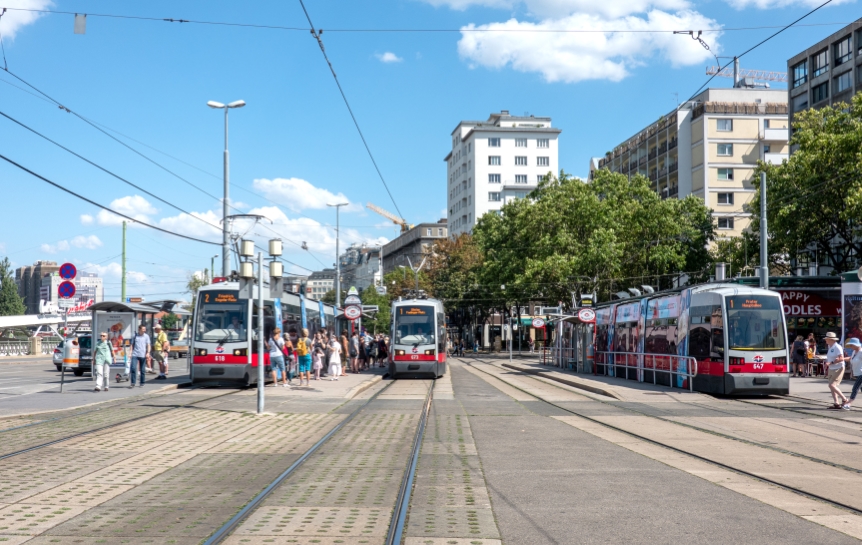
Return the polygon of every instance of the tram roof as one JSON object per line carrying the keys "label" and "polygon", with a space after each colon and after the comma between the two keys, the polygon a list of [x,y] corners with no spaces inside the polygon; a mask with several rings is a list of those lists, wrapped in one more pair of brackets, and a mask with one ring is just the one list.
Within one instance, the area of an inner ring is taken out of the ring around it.
{"label": "tram roof", "polygon": [[[679,293],[686,289],[692,289],[697,292],[727,290],[739,290],[740,288],[759,289],[759,286],[752,286],[741,283],[734,283],[726,281],[706,283],[688,286],[684,286],[638,296],[632,295],[630,297],[596,303],[595,308],[603,307],[614,304],[623,304],[641,301],[645,299],[653,299]],[[766,292],[771,290],[762,290]]]}

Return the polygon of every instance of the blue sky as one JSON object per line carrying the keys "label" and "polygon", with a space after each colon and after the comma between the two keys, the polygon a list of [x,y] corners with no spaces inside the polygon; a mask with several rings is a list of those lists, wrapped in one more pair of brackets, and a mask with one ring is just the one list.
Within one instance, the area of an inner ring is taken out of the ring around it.
{"label": "blue sky", "polygon": [[[688,37],[669,34],[561,34],[530,32],[458,33],[464,27],[525,30],[548,29],[705,29],[786,25],[820,2],[784,0],[605,0],[381,0],[361,2],[305,0],[315,26],[322,29],[326,49],[401,213],[412,223],[439,219],[446,205],[445,157],[450,145],[449,134],[460,119],[482,119],[499,110],[549,116],[560,129],[560,166],[570,173],[585,176],[590,156],[599,156],[688,97],[705,81],[704,68],[715,62],[710,53]],[[364,149],[316,43],[309,32],[135,20],[88,16],[86,35],[73,34],[73,15],[51,14],[33,18],[20,11],[7,11],[0,21],[8,69],[83,116],[123,135],[111,133],[183,178],[216,197],[221,191],[223,115],[204,104],[244,99],[249,106],[231,112],[231,197],[242,211],[266,214],[285,241],[287,272],[306,272],[334,262],[334,213],[324,203],[342,197],[354,204],[342,213],[342,242],[372,242],[395,236],[395,229],[361,205],[369,201],[395,211]],[[118,219],[68,196],[0,160],[0,184],[5,198],[0,216],[0,256],[8,255],[16,267],[42,259],[71,262],[105,277],[107,298],[118,298],[121,237]],[[24,85],[0,71],[0,110],[210,224],[220,220],[221,203],[136,155],[58,107],[5,83]],[[215,241],[221,238],[211,227],[123,184],[0,117],[0,154],[100,203],[172,230]],[[103,0],[0,0],[0,6],[308,28],[298,1],[241,3],[213,0],[107,2]],[[181,298],[188,274],[204,268],[221,249],[137,227],[128,229],[129,295]],[[742,67],[786,71],[786,59],[859,17],[858,2],[833,2],[804,21],[807,26],[790,30],[743,58]],[[703,33],[703,38],[719,56],[738,54],[775,31],[762,28]],[[456,32],[348,32],[344,29],[450,29]],[[264,241],[272,232],[258,226],[249,233]],[[729,86],[728,79],[715,79],[712,86]]]}

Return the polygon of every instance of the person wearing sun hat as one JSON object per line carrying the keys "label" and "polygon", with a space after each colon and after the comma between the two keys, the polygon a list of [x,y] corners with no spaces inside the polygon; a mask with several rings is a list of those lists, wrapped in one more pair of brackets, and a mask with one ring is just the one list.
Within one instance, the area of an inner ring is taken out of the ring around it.
{"label": "person wearing sun hat", "polygon": [[849,400],[843,404],[842,409],[846,410],[850,410],[851,406],[857,395],[862,384],[862,344],[859,339],[854,337],[847,340],[845,344],[845,348],[853,350],[853,353],[850,357],[850,363],[855,380]]}
{"label": "person wearing sun hat", "polygon": [[850,358],[844,358],[842,346],[838,342],[838,336],[833,332],[827,332],[825,338],[828,348],[826,359],[828,366],[827,379],[834,403],[829,409],[842,409],[848,400],[841,391],[839,386],[844,374],[845,360]]}

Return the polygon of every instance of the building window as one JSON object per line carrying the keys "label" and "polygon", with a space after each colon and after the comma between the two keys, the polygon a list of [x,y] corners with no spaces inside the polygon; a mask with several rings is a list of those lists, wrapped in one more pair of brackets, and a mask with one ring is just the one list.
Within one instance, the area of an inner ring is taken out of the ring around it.
{"label": "building window", "polygon": [[540,175],[542,174],[538,175],[537,176],[537,183],[541,183],[543,181],[544,177],[544,175]]}
{"label": "building window", "polygon": [[489,160],[488,164],[492,166],[497,166],[501,165],[501,160],[500,156],[489,156]]}
{"label": "building window", "polygon": [[717,203],[720,205],[734,205],[734,193],[717,193]]}
{"label": "building window", "polygon": [[501,193],[499,192],[489,192],[488,195],[488,200],[492,202],[497,202],[501,200]]}
{"label": "building window", "polygon": [[771,148],[770,145],[766,144],[763,146],[763,150],[764,154],[770,153]]}
{"label": "building window", "polygon": [[823,100],[827,100],[829,96],[828,85],[829,81],[823,83],[812,88],[812,104],[815,104]]}
{"label": "building window", "polygon": [[515,165],[518,166],[526,166],[528,165],[527,158],[526,156],[516,156],[515,159]]}
{"label": "building window", "polygon": [[472,143],[468,143],[468,152],[469,154],[472,150]]}
{"label": "building window", "polygon": [[717,146],[717,156],[733,156],[733,144],[725,143],[718,143]]}
{"label": "building window", "polygon": [[723,132],[729,132],[733,130],[733,119],[717,119],[717,130]]}
{"label": "building window", "polygon": [[807,82],[808,77],[807,66],[807,61],[803,61],[792,67],[792,71],[793,83],[792,81],[793,89]]}
{"label": "building window", "polygon": [[494,183],[498,184],[501,183],[501,175],[499,174],[489,174],[488,177],[488,182],[490,183]]}
{"label": "building window", "polygon": [[515,147],[526,148],[527,146],[527,139],[525,138],[516,138],[515,141]]}
{"label": "building window", "polygon": [[804,110],[808,108],[808,96],[807,92],[801,95],[794,98],[793,101],[793,111],[798,112]]}
{"label": "building window", "polygon": [[549,139],[537,139],[537,147],[540,148],[549,148]]}
{"label": "building window", "polygon": [[432,234],[432,230],[433,229],[429,228],[427,230],[427,236],[431,236]]}
{"label": "building window", "polygon": [[852,73],[853,72],[849,71],[834,78],[834,93],[838,93],[852,88]]}
{"label": "building window", "polygon": [[443,236],[443,228],[438,228],[438,236]]}
{"label": "building window", "polygon": [[733,170],[732,168],[718,168],[717,171],[717,179],[720,181],[731,181],[734,179]]}
{"label": "building window", "polygon": [[833,57],[835,66],[838,66],[852,59],[851,36],[848,36],[833,45]]}
{"label": "building window", "polygon": [[549,165],[549,157],[544,156],[546,157],[537,157],[537,166],[542,167],[548,167]]}
{"label": "building window", "polygon": [[828,71],[829,66],[828,63],[828,49],[824,49],[811,57],[812,67],[812,77],[816,77]]}
{"label": "building window", "polygon": [[734,229],[734,218],[718,218],[718,229]]}
{"label": "building window", "polygon": [[764,119],[763,124],[765,129],[770,128],[770,120],[768,119]]}
{"label": "building window", "polygon": [[527,175],[516,175],[515,178],[515,183],[518,184],[527,184]]}
{"label": "building window", "polygon": [[500,138],[488,138],[488,146],[491,147],[500,147]]}

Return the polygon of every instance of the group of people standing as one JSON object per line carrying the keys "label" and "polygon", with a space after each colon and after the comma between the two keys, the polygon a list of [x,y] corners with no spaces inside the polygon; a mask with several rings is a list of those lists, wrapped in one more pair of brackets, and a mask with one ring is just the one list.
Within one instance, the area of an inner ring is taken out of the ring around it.
{"label": "group of people standing", "polygon": [[389,350],[389,338],[381,334],[373,335],[355,332],[351,336],[345,331],[339,336],[324,330],[315,333],[314,338],[310,338],[308,329],[303,328],[299,335],[293,328],[285,338],[280,328],[274,328],[267,342],[267,346],[272,373],[273,388],[278,386],[280,376],[282,388],[293,384],[294,377],[299,379],[299,386],[310,386],[310,380],[321,380],[324,370],[330,381],[337,380],[348,372],[359,373],[377,365],[384,367],[388,358]]}
{"label": "group of people standing", "polygon": [[[833,332],[827,332],[824,338],[828,348],[824,362],[824,373],[828,381],[828,387],[833,399],[833,404],[827,408],[834,410],[849,410],[862,386],[862,343],[858,338],[852,337],[846,340],[844,348],[840,345],[838,335]],[[814,360],[814,353],[816,349],[816,340],[812,332],[806,340],[801,336],[797,336],[791,347],[791,361],[796,365],[795,376],[811,376],[812,372],[808,367]],[[840,389],[840,384],[843,378],[847,364],[850,364],[855,379],[850,398],[846,397]],[[818,369],[814,368],[814,375],[819,374]]]}
{"label": "group of people standing", "polygon": [[[156,323],[153,327],[154,333],[152,340],[144,325],[139,326],[137,333],[130,339],[131,357],[128,368],[130,379],[129,388],[134,388],[137,380],[139,388],[144,386],[146,373],[155,374],[154,361],[159,367],[158,375],[154,380],[167,380],[168,374],[168,357],[170,349],[170,345],[167,335],[160,324]],[[95,342],[93,350],[93,364],[92,373],[95,383],[94,391],[108,391],[110,380],[110,367],[114,362],[114,356],[112,344],[108,340],[109,332],[99,332],[99,337]]]}

